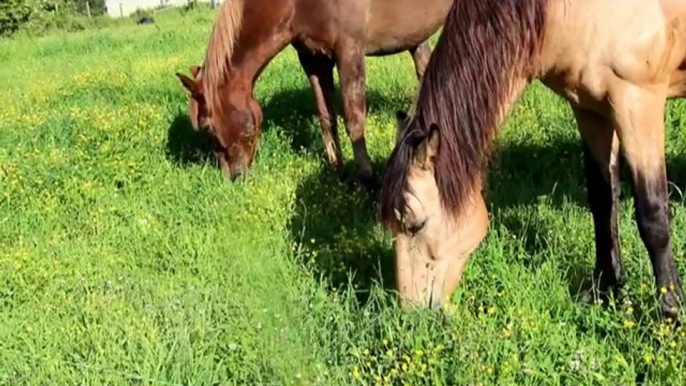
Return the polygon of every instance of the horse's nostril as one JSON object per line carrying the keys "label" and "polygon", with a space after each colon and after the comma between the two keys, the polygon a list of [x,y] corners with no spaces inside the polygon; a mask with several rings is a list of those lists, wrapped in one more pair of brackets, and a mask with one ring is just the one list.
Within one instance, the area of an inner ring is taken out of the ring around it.
{"label": "horse's nostril", "polygon": [[242,176],[244,172],[243,168],[239,168],[241,167],[237,168],[234,168],[230,173],[230,177],[232,182],[237,180],[238,179]]}
{"label": "horse's nostril", "polygon": [[409,232],[413,235],[420,231],[422,229],[423,229],[426,223],[426,219],[420,221],[412,222],[408,228]]}

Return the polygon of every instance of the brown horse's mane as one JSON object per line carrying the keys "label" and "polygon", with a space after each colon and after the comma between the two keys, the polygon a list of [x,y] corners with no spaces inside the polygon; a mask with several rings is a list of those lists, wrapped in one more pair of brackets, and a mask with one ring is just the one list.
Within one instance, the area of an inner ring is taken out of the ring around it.
{"label": "brown horse's mane", "polygon": [[231,58],[233,51],[241,26],[243,11],[244,0],[225,0],[221,5],[208,42],[202,72],[205,97],[208,103],[208,109],[220,105],[218,91],[219,87],[223,85],[227,76],[231,70]]}
{"label": "brown horse's mane", "polygon": [[443,208],[453,215],[458,215],[465,201],[472,192],[484,169],[490,145],[493,141],[505,105],[511,92],[515,77],[530,75],[542,41],[548,0],[455,0],[446,18],[442,32],[429,62],[413,109],[415,113],[407,125],[402,137],[389,158],[381,192],[381,215],[383,223],[392,224],[396,222],[395,209],[401,212],[405,205],[404,191],[407,187],[407,172],[413,158],[414,149],[422,142],[432,124],[437,124],[440,131],[440,142],[434,165],[434,173]]}

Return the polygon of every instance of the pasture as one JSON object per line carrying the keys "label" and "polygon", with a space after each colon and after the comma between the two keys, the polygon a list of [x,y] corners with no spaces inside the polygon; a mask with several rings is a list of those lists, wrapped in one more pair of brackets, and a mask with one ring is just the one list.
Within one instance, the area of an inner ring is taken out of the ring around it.
{"label": "pasture", "polygon": [[[187,94],[173,74],[201,62],[214,13],[202,10],[187,13],[180,10],[156,15],[157,25],[129,26],[0,42],[0,385],[524,385],[683,385],[686,381],[686,330],[671,331],[655,317],[655,291],[649,259],[636,230],[627,175],[623,175],[620,232],[628,282],[622,297],[608,304],[589,303],[576,295],[594,268],[593,222],[587,209],[581,145],[570,110],[559,98],[538,84],[529,88],[500,132],[491,167],[487,197],[491,217],[490,232],[472,259],[446,313],[401,311],[393,304],[391,239],[378,222],[378,193],[365,191],[354,181],[351,148],[339,117],[346,169],[342,180],[326,165],[313,96],[291,47],[268,66],[257,84],[256,95],[263,107],[265,125],[255,165],[244,181],[229,184],[213,164],[206,136],[192,130],[187,117]],[[405,54],[367,60],[368,110],[366,134],[377,177],[381,174],[394,137],[396,109],[408,109],[417,86],[410,56]],[[686,103],[670,102],[666,119],[668,164],[673,220],[673,244],[681,275],[686,274],[686,204]]]}

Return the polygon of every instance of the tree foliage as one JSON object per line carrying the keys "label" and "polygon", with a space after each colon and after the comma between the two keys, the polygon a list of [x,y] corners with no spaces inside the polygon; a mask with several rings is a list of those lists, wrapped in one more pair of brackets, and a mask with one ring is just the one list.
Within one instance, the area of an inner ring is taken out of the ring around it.
{"label": "tree foliage", "polygon": [[33,32],[38,33],[51,27],[74,29],[79,29],[86,23],[82,19],[87,10],[86,2],[90,7],[91,16],[103,15],[104,11],[104,0],[1,0],[0,5],[0,36],[11,36],[21,29],[27,29]]}
{"label": "tree foliage", "polygon": [[0,3],[0,35],[7,36],[16,32],[21,25],[28,22],[33,12],[32,4],[27,0],[6,0]]}

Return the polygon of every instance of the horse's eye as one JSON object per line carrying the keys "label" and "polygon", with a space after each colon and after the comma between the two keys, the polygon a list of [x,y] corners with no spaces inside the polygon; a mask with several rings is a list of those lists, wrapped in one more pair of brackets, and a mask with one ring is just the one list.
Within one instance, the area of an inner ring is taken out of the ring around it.
{"label": "horse's eye", "polygon": [[410,222],[408,228],[408,232],[409,230],[410,234],[414,235],[420,231],[425,227],[426,223],[426,219],[421,219],[423,220],[418,220]]}

